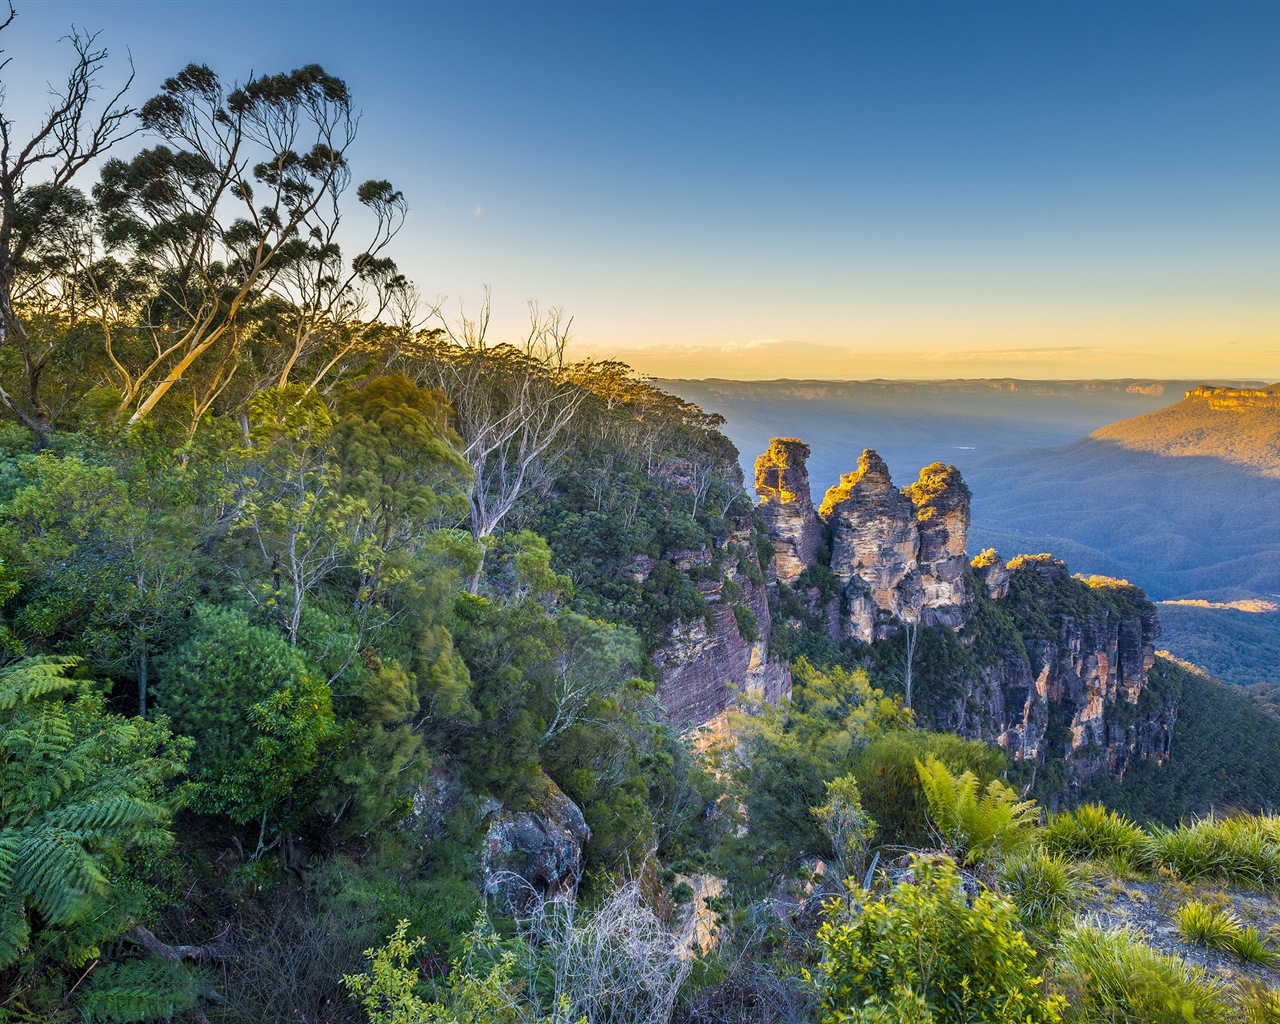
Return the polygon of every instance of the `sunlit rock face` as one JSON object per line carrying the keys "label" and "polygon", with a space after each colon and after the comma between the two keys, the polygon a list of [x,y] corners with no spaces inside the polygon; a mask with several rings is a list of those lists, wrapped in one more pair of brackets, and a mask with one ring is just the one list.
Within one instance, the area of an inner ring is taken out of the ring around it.
{"label": "sunlit rock face", "polygon": [[839,484],[829,489],[818,513],[831,530],[831,570],[844,586],[846,616],[844,623],[848,635],[864,642],[892,635],[903,621],[917,620],[923,599],[918,563],[920,539],[915,508],[910,499],[893,485],[887,466],[875,451],[865,450],[856,471],[843,476]]}
{"label": "sunlit rock face", "polygon": [[904,491],[915,507],[919,542],[918,564],[922,597],[922,622],[927,625],[946,625],[954,628],[960,625],[966,600],[966,576],[969,566],[966,549],[970,515],[970,493],[955,466],[935,463],[921,470],[919,480]]}
{"label": "sunlit rock face", "polygon": [[997,600],[1007,595],[1009,587],[1010,572],[1006,564],[995,549],[986,549],[972,560],[971,565],[977,578],[982,584],[988,597]]}
{"label": "sunlit rock face", "polygon": [[755,464],[755,489],[760,501],[756,508],[774,547],[774,564],[777,578],[781,583],[793,584],[805,570],[816,565],[822,534],[822,525],[812,505],[807,462],[811,449],[800,440],[789,438],[774,438],[766,452],[758,457]]}

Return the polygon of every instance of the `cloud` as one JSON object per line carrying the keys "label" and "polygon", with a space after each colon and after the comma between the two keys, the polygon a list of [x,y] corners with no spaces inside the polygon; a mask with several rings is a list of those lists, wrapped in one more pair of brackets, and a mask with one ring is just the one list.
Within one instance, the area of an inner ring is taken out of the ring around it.
{"label": "cloud", "polygon": [[484,216],[485,210],[482,204],[477,203],[473,208],[473,214],[478,218]]}

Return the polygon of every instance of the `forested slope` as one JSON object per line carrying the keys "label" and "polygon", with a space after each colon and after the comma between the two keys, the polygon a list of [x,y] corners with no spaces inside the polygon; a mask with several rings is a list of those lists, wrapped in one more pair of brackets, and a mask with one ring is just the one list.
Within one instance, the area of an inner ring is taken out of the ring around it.
{"label": "forested slope", "polygon": [[[1092,1021],[1107,1000],[1069,922],[1087,869],[1199,880],[1176,846],[1227,826],[1158,834],[1103,816],[1136,851],[1124,869],[1109,866],[1023,797],[1036,783],[1061,796],[1069,756],[1099,776],[1166,753],[1142,728],[1162,721],[1144,690],[1155,617],[1140,590],[1113,580],[1075,580],[1052,558],[967,560],[967,491],[954,468],[933,463],[902,493],[875,459],[833,489],[845,544],[814,537],[813,563],[780,587],[776,550],[717,418],[616,363],[568,360],[565,316],[535,308],[525,337],[489,338],[487,311],[456,324],[423,305],[390,256],[408,204],[389,181],[351,176],[357,114],[347,84],[314,65],[231,84],[201,64],[184,67],[139,109],[88,103],[102,55],[75,48],[71,88],[26,148],[0,150],[0,1020],[499,1024],[852,1019],[961,1021],[951,995],[983,977],[981,1020],[1017,1003],[1037,1021]],[[972,667],[1014,659],[1043,755],[1017,764],[973,729],[938,733]],[[891,586],[873,590],[855,566],[864,492],[894,513],[906,558]],[[859,956],[900,957],[910,916],[933,924],[939,983],[863,985]],[[1213,880],[1280,886],[1275,819],[1248,816],[1229,828],[1262,862],[1221,861]],[[1186,758],[1175,784],[1196,798],[1151,810],[1196,809],[1219,790]],[[1275,994],[1194,989],[1216,1019]],[[1061,904],[1044,914],[1028,900],[1042,874],[1063,880]],[[1230,799],[1255,809],[1265,772],[1233,777]],[[1217,706],[1195,680],[1183,683],[1187,723]],[[1032,695],[1030,648],[1062,693]],[[832,600],[861,635],[833,634],[819,610]],[[903,847],[933,851],[893,866]],[[1250,736],[1260,762],[1271,734]]]}

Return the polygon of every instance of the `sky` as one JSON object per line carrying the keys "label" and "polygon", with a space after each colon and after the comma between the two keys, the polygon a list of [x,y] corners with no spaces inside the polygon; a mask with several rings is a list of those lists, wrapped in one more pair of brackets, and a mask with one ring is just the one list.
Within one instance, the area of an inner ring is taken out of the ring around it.
{"label": "sky", "polygon": [[1280,3],[678,3],[78,2],[15,0],[19,17],[3,35],[5,110],[20,126],[31,123],[69,57],[63,37],[72,24],[100,32],[118,76],[132,55],[138,105],[187,62],[206,62],[227,81],[318,62],[348,82],[363,116],[351,158],[356,178],[388,178],[407,195],[412,212],[393,254],[426,296],[442,298],[451,314],[476,311],[487,286],[493,290],[494,339],[522,333],[529,300],[571,315],[575,354],[623,359],[655,376],[749,378],[1138,377],[1280,380]]}

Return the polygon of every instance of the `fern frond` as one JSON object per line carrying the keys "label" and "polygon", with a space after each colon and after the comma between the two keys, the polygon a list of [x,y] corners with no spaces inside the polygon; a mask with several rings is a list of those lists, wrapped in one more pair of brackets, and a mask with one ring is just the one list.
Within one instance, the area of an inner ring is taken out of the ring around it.
{"label": "fern frond", "polygon": [[111,797],[61,806],[44,817],[42,823],[52,828],[75,833],[83,839],[89,839],[101,833],[116,833],[132,829],[155,819],[158,815],[155,806],[129,796],[118,794]]}
{"label": "fern frond", "polygon": [[20,894],[12,890],[0,889],[0,971],[17,961],[27,947],[30,934],[30,926],[25,914],[25,906]]}
{"label": "fern frond", "polygon": [[79,995],[75,1005],[88,1024],[142,1021],[169,1018],[194,1005],[201,987],[200,980],[182,964],[171,961],[152,959],[133,959],[110,964],[94,972],[92,984]]}
{"label": "fern frond", "polygon": [[0,711],[11,709],[21,703],[29,703],[56,693],[69,694],[84,689],[85,681],[66,678],[65,673],[80,662],[80,658],[53,656],[34,656],[22,660],[0,670]]}
{"label": "fern frond", "polygon": [[46,829],[24,837],[13,883],[15,890],[26,895],[29,902],[50,925],[66,925],[74,922],[92,895],[101,890],[106,883],[105,875],[76,835],[64,830]]}

